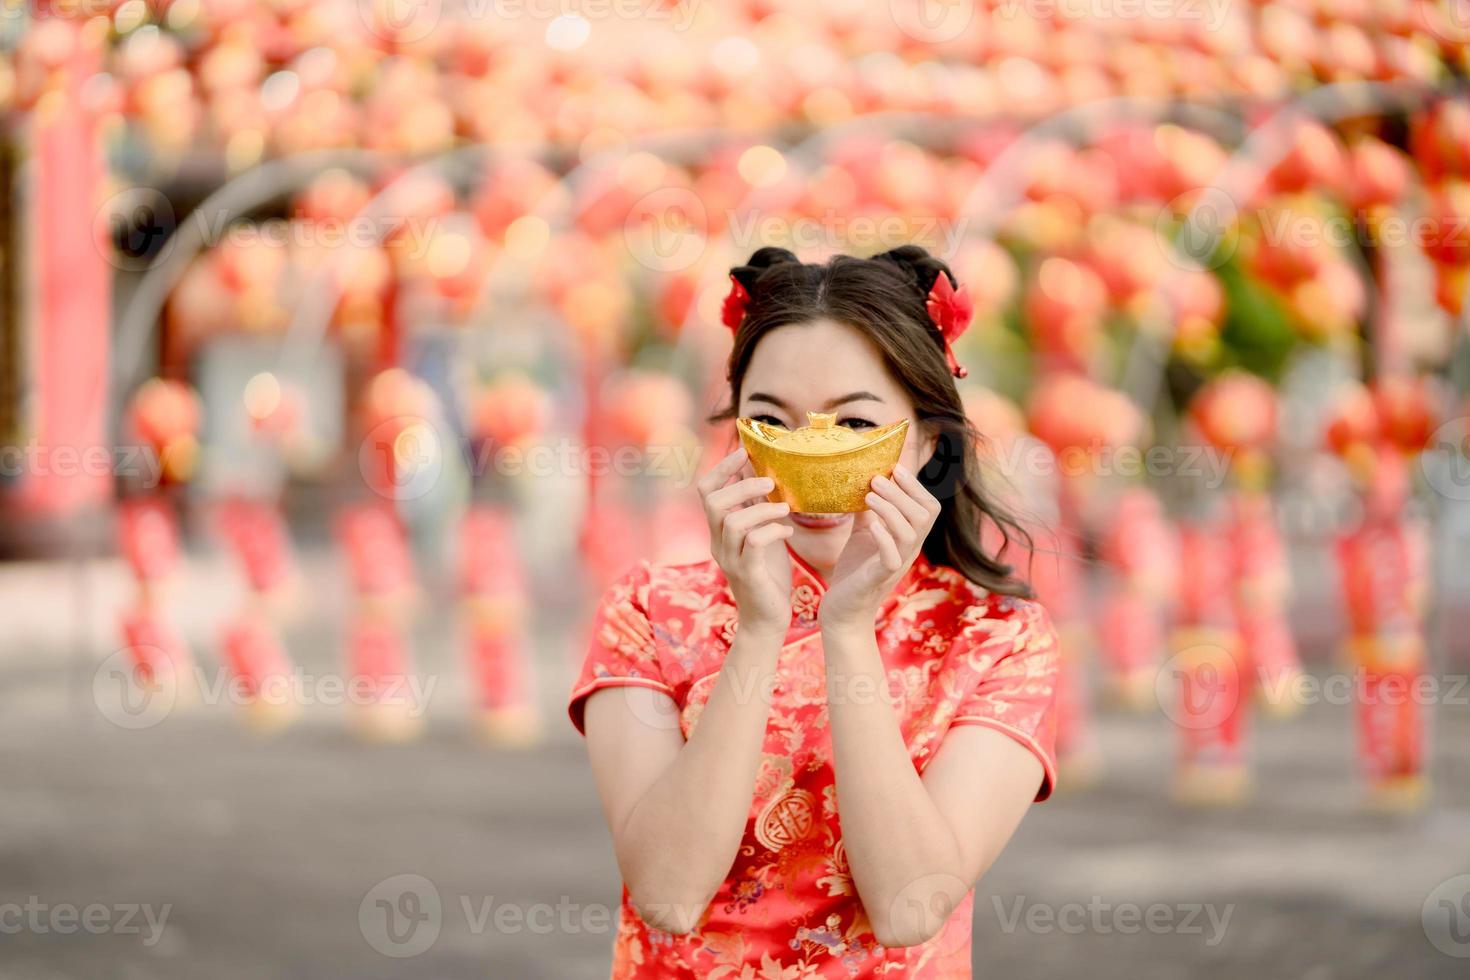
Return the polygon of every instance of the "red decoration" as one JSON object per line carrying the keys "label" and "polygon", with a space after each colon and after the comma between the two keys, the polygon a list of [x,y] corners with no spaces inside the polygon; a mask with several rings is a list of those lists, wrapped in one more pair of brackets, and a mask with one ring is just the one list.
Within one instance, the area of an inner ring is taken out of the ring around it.
{"label": "red decoration", "polygon": [[141,582],[153,582],[165,578],[177,568],[179,560],[179,535],[176,515],[164,500],[155,498],[141,498],[124,501],[119,505],[118,514],[120,547],[135,575]]}
{"label": "red decoration", "polygon": [[524,709],[530,705],[530,699],[527,658],[523,638],[518,631],[505,631],[478,624],[472,628],[469,644],[470,667],[474,675],[476,692],[482,709],[490,711],[503,711],[511,709]]}
{"label": "red decoration", "polygon": [[507,516],[494,508],[475,506],[466,514],[460,527],[460,556],[459,563],[461,587],[465,595],[521,601],[526,593],[524,575],[514,541],[514,532]]}
{"label": "red decoration", "polygon": [[1415,647],[1395,652],[1390,644],[1379,642],[1360,650],[1359,667],[1362,672],[1362,683],[1357,710],[1359,756],[1363,771],[1373,791],[1389,803],[1396,792],[1406,797],[1400,802],[1411,805],[1422,799],[1425,774],[1425,712],[1415,692],[1422,689],[1425,667]]}
{"label": "red decoration", "polygon": [[362,695],[367,703],[406,709],[413,708],[410,661],[404,638],[394,623],[381,617],[361,616],[349,627],[348,662],[354,690]]}
{"label": "red decoration", "polygon": [[414,570],[404,530],[391,508],[372,504],[350,506],[338,520],[338,530],[351,567],[355,589],[361,596],[380,597],[405,594],[413,588]]}
{"label": "red decoration", "polygon": [[1189,413],[1204,438],[1214,447],[1231,452],[1241,452],[1266,449],[1275,437],[1277,425],[1277,409],[1275,392],[1266,380],[1243,372],[1229,372],[1205,385],[1191,402]]}
{"label": "red decoration", "polygon": [[731,280],[731,289],[723,301],[722,310],[722,321],[732,332],[737,330],[745,314],[750,297],[744,286],[732,275]]}
{"label": "red decoration", "polygon": [[293,565],[288,533],[282,516],[276,508],[264,502],[242,499],[221,502],[216,518],[218,531],[236,557],[245,573],[251,589],[258,593],[269,593],[286,582],[290,577]]}
{"label": "red decoration", "polygon": [[1179,695],[1173,718],[1181,733],[1177,790],[1182,800],[1193,803],[1218,804],[1233,802],[1245,794],[1248,780],[1244,750],[1246,716],[1241,653],[1231,634],[1208,631],[1181,634],[1174,642],[1182,648],[1174,662]]}
{"label": "red decoration", "polygon": [[180,633],[173,625],[146,604],[123,614],[121,626],[131,656],[137,677],[147,683],[161,682],[166,677],[178,682],[186,680],[193,666],[193,659]]}
{"label": "red decoration", "polygon": [[955,378],[967,377],[967,370],[959,364],[954,354],[952,344],[967,330],[973,316],[973,304],[967,289],[963,286],[956,290],[946,275],[941,273],[936,279],[927,299],[926,306],[928,313],[944,340],[947,362]]}
{"label": "red decoration", "polygon": [[227,627],[223,640],[224,658],[234,676],[242,686],[245,695],[253,700],[267,699],[272,702],[279,701],[290,689],[288,685],[289,660],[278,636],[256,616],[248,616]]}

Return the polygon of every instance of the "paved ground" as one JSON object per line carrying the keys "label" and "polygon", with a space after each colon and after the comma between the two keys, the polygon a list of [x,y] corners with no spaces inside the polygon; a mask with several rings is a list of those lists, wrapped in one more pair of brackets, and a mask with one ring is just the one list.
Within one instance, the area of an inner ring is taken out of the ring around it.
{"label": "paved ground", "polygon": [[[0,980],[340,978],[594,978],[606,975],[618,882],[580,746],[558,711],[573,621],[540,637],[550,735],[544,746],[520,752],[489,749],[471,737],[454,690],[437,699],[425,737],[403,747],[363,746],[346,731],[341,710],[313,706],[297,727],[271,739],[250,735],[224,704],[176,712],[153,727],[125,731],[98,711],[90,684],[126,584],[104,565],[78,576],[59,566],[0,570],[7,634],[0,656]],[[1315,705],[1295,720],[1259,726],[1254,734],[1261,790],[1254,803],[1233,813],[1182,812],[1167,799],[1172,740],[1162,718],[1105,717],[1101,735],[1110,770],[1099,788],[1038,806],[978,892],[976,923],[976,976],[1021,978],[1321,980],[1466,977],[1470,961],[1437,950],[1424,926],[1448,948],[1470,954],[1470,898],[1440,883],[1470,871],[1470,708],[1461,703],[1438,711],[1436,805],[1416,818],[1387,818],[1363,811],[1352,774],[1349,710]],[[338,600],[326,596],[320,613],[292,629],[292,649],[306,665],[332,663],[332,638],[323,628]],[[180,619],[193,625],[231,606],[205,568],[191,586],[201,598],[180,603]],[[421,664],[454,678],[445,623],[429,623],[420,639]],[[387,943],[382,899],[403,915],[428,915],[436,895],[440,908],[404,946]],[[100,933],[59,934],[47,916],[91,905]],[[160,934],[130,906],[168,915]],[[42,925],[12,928],[35,907]]]}

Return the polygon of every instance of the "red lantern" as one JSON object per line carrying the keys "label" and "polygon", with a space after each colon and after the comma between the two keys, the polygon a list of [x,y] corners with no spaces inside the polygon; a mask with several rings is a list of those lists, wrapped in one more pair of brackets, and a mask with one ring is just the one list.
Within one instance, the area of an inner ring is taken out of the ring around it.
{"label": "red lantern", "polygon": [[1470,263],[1470,182],[1453,178],[1429,188],[1424,217],[1424,230],[1422,241],[1425,253],[1437,263],[1450,266],[1463,266]]}
{"label": "red lantern", "polygon": [[1401,151],[1372,136],[1363,136],[1349,148],[1347,197],[1351,206],[1360,211],[1377,207],[1396,205],[1406,193],[1412,176],[1411,162]]}
{"label": "red lantern", "polygon": [[624,443],[641,449],[681,440],[693,415],[693,400],[686,386],[673,376],[659,372],[632,369],[611,379],[603,403],[609,433]]}
{"label": "red lantern", "polygon": [[552,411],[550,398],[546,390],[528,377],[518,373],[509,373],[479,388],[472,397],[470,428],[475,438],[497,447],[518,447],[526,444],[544,431]]}
{"label": "red lantern", "polygon": [[1042,260],[1032,277],[1027,289],[1024,312],[1039,352],[1053,365],[1086,369],[1096,356],[1101,340],[1101,327],[1107,301],[1107,291],[1103,280],[1089,267],[1065,258],[1054,256]]}
{"label": "red lantern", "polygon": [[192,477],[198,462],[199,448],[197,437],[200,427],[202,411],[198,397],[186,383],[153,377],[140,388],[132,400],[129,413],[132,427],[142,441],[154,454],[160,466],[160,475],[165,483],[183,483]]}

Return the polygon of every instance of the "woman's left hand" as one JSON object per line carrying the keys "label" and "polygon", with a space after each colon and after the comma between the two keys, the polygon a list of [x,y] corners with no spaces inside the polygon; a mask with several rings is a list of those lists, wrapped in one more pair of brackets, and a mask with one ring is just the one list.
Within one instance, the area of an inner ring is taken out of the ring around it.
{"label": "woman's left hand", "polygon": [[872,627],[880,604],[911,566],[941,510],[941,504],[902,463],[895,468],[892,479],[876,476],[865,499],[870,510],[856,514],[854,529],[832,572],[831,580],[819,606],[819,620],[824,628]]}

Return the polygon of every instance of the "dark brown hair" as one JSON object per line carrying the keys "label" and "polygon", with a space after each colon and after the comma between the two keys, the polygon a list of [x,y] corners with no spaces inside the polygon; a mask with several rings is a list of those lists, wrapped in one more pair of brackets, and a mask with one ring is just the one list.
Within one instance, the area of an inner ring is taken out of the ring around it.
{"label": "dark brown hair", "polygon": [[[892,376],[907,390],[919,420],[937,437],[934,455],[919,469],[919,479],[941,503],[943,509],[923,544],[923,552],[931,563],[952,567],[970,581],[994,593],[1031,597],[1031,589],[1002,559],[1017,539],[1030,551],[1031,535],[984,493],[976,453],[977,432],[970,425],[946,359],[943,339],[929,317],[925,301],[939,274],[947,276],[952,286],[959,286],[947,265],[918,246],[908,245],[865,259],[838,254],[825,264],[805,264],[786,249],[767,247],[757,250],[746,264],[730,271],[750,297],[736,331],[727,371],[733,403],[711,421],[728,420],[737,414],[742,382],[758,341],[776,327],[828,319],[859,330],[877,345]],[[985,521],[994,526],[1002,543],[996,554],[987,553],[981,542]]]}

